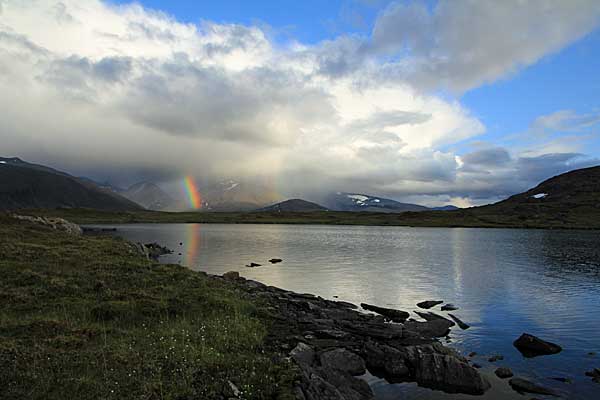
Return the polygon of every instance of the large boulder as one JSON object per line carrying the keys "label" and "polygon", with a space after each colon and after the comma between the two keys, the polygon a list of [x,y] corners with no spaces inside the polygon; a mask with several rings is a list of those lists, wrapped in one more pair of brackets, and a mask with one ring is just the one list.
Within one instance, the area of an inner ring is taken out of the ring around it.
{"label": "large boulder", "polygon": [[412,333],[420,337],[427,338],[431,338],[444,337],[448,335],[450,331],[450,329],[454,324],[453,322],[445,319],[438,319],[430,321],[423,322],[413,321],[407,321],[404,325],[408,336],[408,334]]}
{"label": "large boulder", "polygon": [[405,361],[410,369],[416,382],[421,386],[442,390],[449,393],[462,393],[476,395],[480,395],[486,392],[490,387],[489,383],[476,369],[469,365],[465,359],[457,355],[451,350],[444,347],[438,344],[433,345],[417,346],[410,346],[403,349],[405,356]]}
{"label": "large boulder", "polygon": [[338,348],[340,349],[331,350],[321,354],[320,358],[321,364],[324,368],[328,368],[349,373],[349,374],[354,376],[363,375],[366,371],[365,362],[361,357],[343,348]]}
{"label": "large boulder", "polygon": [[394,322],[402,323],[408,318],[410,314],[408,312],[400,310],[385,308],[372,305],[364,303],[361,303],[361,307],[366,310],[374,312],[388,318]]}
{"label": "large boulder", "polygon": [[559,353],[562,349],[559,345],[549,342],[543,340],[535,336],[525,333],[523,333],[518,339],[513,342],[513,345],[526,357],[534,357],[542,355],[547,355]]}
{"label": "large boulder", "polygon": [[513,373],[511,369],[506,367],[500,367],[495,370],[495,375],[502,379],[513,377]]}
{"label": "large boulder", "polygon": [[300,366],[311,366],[315,358],[315,353],[314,349],[310,346],[304,343],[300,342],[290,353],[290,357]]}

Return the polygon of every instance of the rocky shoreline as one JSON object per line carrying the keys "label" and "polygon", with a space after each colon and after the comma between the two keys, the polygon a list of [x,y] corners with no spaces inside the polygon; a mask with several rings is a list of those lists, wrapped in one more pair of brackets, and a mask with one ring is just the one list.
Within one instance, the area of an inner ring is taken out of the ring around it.
{"label": "rocky shoreline", "polygon": [[373,399],[373,393],[365,380],[357,378],[367,372],[393,383],[414,382],[421,386],[453,393],[480,395],[490,389],[490,383],[465,357],[438,342],[437,338],[445,336],[455,323],[439,316],[424,322],[407,320],[409,313],[371,306],[371,310],[375,309],[384,314],[394,311],[393,318],[359,311],[357,306],[346,302],[328,300],[309,294],[299,294],[243,278],[235,271],[222,276],[208,276],[212,279],[226,280],[234,284],[247,296],[265,304],[266,315],[272,322],[267,343],[279,353],[294,360],[300,371],[301,380],[295,389],[297,400],[351,400]]}

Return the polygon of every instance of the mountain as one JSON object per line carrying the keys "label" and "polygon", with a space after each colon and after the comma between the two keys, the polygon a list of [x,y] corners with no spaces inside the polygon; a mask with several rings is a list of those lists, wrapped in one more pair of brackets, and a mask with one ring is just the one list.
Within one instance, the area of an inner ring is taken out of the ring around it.
{"label": "mountain", "polygon": [[544,181],[535,187],[525,192],[517,194],[495,204],[468,209],[474,216],[481,218],[535,226],[548,225],[554,225],[558,227],[562,225],[600,226],[600,166],[575,170],[556,176]]}
{"label": "mountain", "polygon": [[108,193],[90,181],[85,181],[60,171],[41,165],[29,163],[15,157],[9,158],[0,157],[0,209],[39,208],[88,208],[120,211],[139,210],[144,209],[137,204],[114,193]]}
{"label": "mountain", "polygon": [[267,212],[308,212],[323,211],[327,211],[327,208],[315,203],[300,199],[292,199],[277,203],[270,206],[262,208],[256,211]]}
{"label": "mountain", "polygon": [[419,205],[399,202],[394,200],[363,194],[345,193],[337,192],[327,197],[324,203],[329,209],[337,211],[355,211],[378,212],[396,213],[410,211],[425,211],[429,208]]}
{"label": "mountain", "polygon": [[147,209],[160,211],[161,210],[165,210],[174,206],[175,200],[167,193],[155,184],[150,182],[141,182],[131,186],[126,190],[120,192],[120,195],[134,202],[143,206]]}
{"label": "mountain", "polygon": [[453,205],[446,205],[444,206],[434,207],[430,207],[429,210],[440,211],[450,211],[459,210],[460,208]]}
{"label": "mountain", "polygon": [[264,207],[268,205],[281,200],[281,196],[273,190],[272,186],[267,183],[261,182],[240,182],[232,180],[227,180],[210,186],[201,188],[201,192],[204,205],[203,211],[249,211]]}

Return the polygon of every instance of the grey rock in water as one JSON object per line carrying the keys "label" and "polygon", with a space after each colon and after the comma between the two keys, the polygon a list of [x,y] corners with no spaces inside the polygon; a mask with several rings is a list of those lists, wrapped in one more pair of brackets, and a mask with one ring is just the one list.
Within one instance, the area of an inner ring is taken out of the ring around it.
{"label": "grey rock in water", "polygon": [[443,301],[429,300],[427,301],[422,301],[424,302],[417,303],[418,308],[429,309],[435,306],[443,303]]}
{"label": "grey rock in water", "polygon": [[522,378],[513,378],[509,380],[509,385],[516,391],[520,393],[530,393],[546,395],[552,396],[556,396],[556,393],[552,390]]}
{"label": "grey rock in water", "polygon": [[502,379],[513,377],[514,375],[511,369],[506,367],[500,367],[495,370],[495,375]]}
{"label": "grey rock in water", "polygon": [[366,310],[374,312],[386,317],[395,322],[403,323],[408,318],[410,314],[407,312],[400,310],[393,309],[380,307],[364,303],[361,303],[361,307]]}
{"label": "grey rock in water", "polygon": [[600,383],[600,368],[595,368],[591,371],[589,371],[584,374],[587,376],[592,377],[592,380],[597,383]]}
{"label": "grey rock in water", "polygon": [[526,357],[534,357],[542,355],[549,355],[559,353],[562,349],[559,345],[549,342],[543,340],[535,336],[531,335],[527,333],[523,333],[518,339],[513,342],[513,345]]}
{"label": "grey rock in water", "polygon": [[280,263],[283,261],[282,259],[278,258],[273,258],[268,261],[273,264]]}
{"label": "grey rock in water", "polygon": [[408,347],[404,349],[409,354],[406,360],[408,364],[412,367],[417,384],[434,389],[439,389],[451,393],[463,393],[477,395],[481,395],[490,388],[489,382],[473,367],[467,363],[465,359],[455,354],[450,350],[444,350],[444,352],[429,351],[427,350],[439,346],[437,345],[432,345],[428,346],[422,346]]}
{"label": "grey rock in water", "polygon": [[464,322],[454,315],[450,313],[447,314],[456,322],[456,324],[463,330],[465,330],[470,328],[470,326]]}
{"label": "grey rock in water", "polygon": [[504,356],[500,355],[494,355],[490,357],[489,356],[488,361],[494,363],[492,362],[500,361],[504,359]]}
{"label": "grey rock in water", "polygon": [[459,309],[459,308],[452,304],[449,303],[444,305],[441,308],[442,311],[454,311]]}
{"label": "grey rock in water", "polygon": [[416,314],[427,321],[441,320],[446,321],[451,324],[449,325],[454,327],[455,323],[454,322],[438,314],[431,312],[423,312],[415,311]]}
{"label": "grey rock in water", "polygon": [[259,267],[263,265],[257,263],[251,262],[251,263],[246,265],[246,267],[250,268]]}
{"label": "grey rock in water", "polygon": [[410,331],[414,332],[425,338],[431,338],[444,337],[448,335],[452,326],[455,324],[451,321],[443,319],[435,319],[437,320],[425,321],[427,322],[409,321],[405,322],[405,328]]}

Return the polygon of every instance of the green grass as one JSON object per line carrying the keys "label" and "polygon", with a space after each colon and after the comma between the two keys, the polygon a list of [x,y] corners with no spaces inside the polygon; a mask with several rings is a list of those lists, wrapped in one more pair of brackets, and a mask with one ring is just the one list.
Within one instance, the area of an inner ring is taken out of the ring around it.
{"label": "green grass", "polygon": [[178,266],[152,264],[136,255],[127,242],[109,237],[74,237],[38,226],[0,216],[0,396],[4,399],[212,399],[228,394],[229,380],[242,391],[241,398],[250,399],[290,398],[294,368],[269,350],[265,344],[270,322],[263,317],[262,305],[253,303],[233,286]]}

